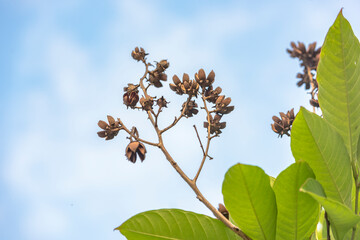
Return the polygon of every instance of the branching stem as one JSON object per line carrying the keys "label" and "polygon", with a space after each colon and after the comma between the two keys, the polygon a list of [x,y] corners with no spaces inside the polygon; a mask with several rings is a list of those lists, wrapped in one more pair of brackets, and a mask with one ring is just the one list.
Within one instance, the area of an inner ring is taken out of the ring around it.
{"label": "branching stem", "polygon": [[[165,132],[176,125],[179,121],[179,120],[185,116],[186,107],[191,99],[191,96],[189,96],[183,108],[179,117],[175,118],[174,122],[164,129],[160,130],[157,124],[157,119],[160,112],[160,109],[156,115],[153,110],[147,110],[148,117],[154,128],[157,134],[159,143],[153,143],[139,138],[135,136],[129,129],[125,127],[123,123],[118,119],[122,127],[129,135],[137,140],[142,142],[153,146],[157,146],[163,153],[171,165],[178,173],[194,192],[196,196],[215,216],[215,217],[221,221],[234,232],[241,237],[246,240],[252,240],[248,236],[232,223],[210,203],[204,196],[198,188],[196,184],[196,181],[201,171],[205,161],[208,156],[208,153],[211,139],[218,135],[210,136],[210,113],[206,105],[204,94],[202,94],[202,98],[204,103],[204,108],[207,114],[207,120],[209,124],[207,131],[208,131],[206,149],[204,150],[195,126],[195,129],[201,145],[203,152],[203,158],[200,165],[199,169],[194,179],[190,179],[174,160],[165,147],[163,142],[162,135]],[[143,76],[140,80],[140,86],[146,98],[150,97],[147,93],[148,86],[145,88],[143,81],[146,77],[149,71],[148,69],[149,65],[145,60],[141,61],[144,63],[146,67],[145,72]]]}

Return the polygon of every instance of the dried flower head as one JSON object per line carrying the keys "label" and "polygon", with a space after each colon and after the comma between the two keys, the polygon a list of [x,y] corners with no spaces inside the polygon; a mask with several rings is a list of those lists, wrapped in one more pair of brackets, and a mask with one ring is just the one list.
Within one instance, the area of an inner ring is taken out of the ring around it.
{"label": "dried flower head", "polygon": [[195,80],[190,80],[189,75],[185,73],[183,74],[182,83],[180,80],[176,75],[173,76],[173,80],[174,84],[170,84],[170,88],[178,94],[180,95],[184,94],[188,94],[190,96],[197,96],[199,85]]}
{"label": "dried flower head", "polygon": [[155,70],[150,72],[149,73],[149,82],[153,84],[154,86],[158,88],[163,86],[161,82],[162,81],[167,81],[167,75],[165,73]]}
{"label": "dried flower head", "polygon": [[141,162],[143,162],[145,158],[146,150],[145,146],[141,143],[137,141],[132,141],[134,142],[130,142],[126,148],[125,153],[126,158],[133,163],[135,163],[138,155],[141,160]]}
{"label": "dried flower head", "polygon": [[131,108],[135,108],[135,107],[139,100],[139,97],[138,92],[134,91],[132,92],[128,92],[124,93],[123,98],[123,102],[126,106]]}
{"label": "dried flower head", "polygon": [[181,110],[182,112],[185,107],[184,115],[187,117],[192,117],[192,116],[197,114],[198,112],[197,106],[198,107],[197,103],[193,100],[194,101],[189,101],[187,105],[185,101],[182,106],[182,110]]}
{"label": "dried flower head", "polygon": [[[315,80],[316,81],[314,78],[314,74],[312,73],[310,73],[312,77],[311,79],[307,73],[301,74],[303,73],[298,73],[296,77],[300,79],[297,83],[297,86],[300,87],[304,84],[305,84],[305,88],[306,90],[310,89],[311,83],[311,82]],[[306,71],[306,69],[303,70]]]}
{"label": "dried flower head", "polygon": [[105,138],[105,140],[110,140],[114,138],[118,133],[121,129],[120,123],[113,118],[113,117],[108,115],[107,117],[109,124],[104,121],[100,120],[98,123],[98,126],[104,131],[101,131],[97,132],[98,136],[102,138]]}
{"label": "dried flower head", "polygon": [[214,90],[213,91],[213,86],[208,87],[205,91],[204,95],[205,95],[207,101],[211,103],[215,103],[219,96],[222,91],[223,90],[219,87],[218,87]]}
{"label": "dried flower head", "polygon": [[172,90],[176,92],[176,94],[182,95],[183,93],[184,95],[183,89],[182,91],[181,84],[182,84],[180,80],[177,75],[174,75],[172,79],[173,79],[174,84],[170,83],[169,85],[171,89]]}
{"label": "dried flower head", "polygon": [[147,96],[148,97],[143,97],[140,99],[140,103],[142,107],[142,109],[146,111],[150,111],[151,110],[154,103],[153,97]]}
{"label": "dried flower head", "polygon": [[204,128],[208,128],[209,127],[209,123],[210,121],[210,133],[212,134],[217,133],[215,134],[219,134],[221,133],[221,129],[224,129],[226,126],[226,122],[221,122],[220,124],[221,116],[217,114],[213,117],[211,116],[213,115],[209,115],[210,118],[208,122],[204,122]]}
{"label": "dried flower head", "polygon": [[304,43],[300,42],[299,41],[297,46],[295,42],[291,42],[292,51],[291,49],[287,49],[287,51],[293,59],[294,58],[298,58],[301,62],[301,66],[305,66],[309,67],[312,71],[312,69],[316,69],[319,61],[320,54],[321,48],[316,49],[316,42],[309,44],[308,48],[305,47]]}
{"label": "dried flower head", "polygon": [[143,61],[144,60],[146,55],[148,55],[143,48],[136,47],[132,52],[131,55],[133,58],[134,59],[138,61],[142,60],[140,61]]}
{"label": "dried flower head", "polygon": [[226,98],[224,97],[226,96],[222,95],[218,97],[215,103],[216,104],[215,106],[216,110],[215,108],[216,113],[221,114],[227,114],[234,110],[234,106],[227,106],[231,103],[231,99],[230,97]]}
{"label": "dried flower head", "polygon": [[275,123],[271,124],[272,130],[276,133],[278,133],[281,138],[284,134],[290,136],[289,132],[291,129],[292,124],[295,118],[294,111],[294,109],[291,109],[291,110],[287,112],[287,114],[280,112],[281,119],[276,116],[273,116],[272,118],[274,122]]}
{"label": "dried flower head", "polygon": [[156,70],[160,72],[164,72],[169,66],[169,62],[166,60],[162,60],[159,62],[157,62],[156,66]]}
{"label": "dried flower head", "polygon": [[128,87],[124,87],[124,92],[125,92],[123,96],[123,102],[126,106],[131,108],[135,108],[135,107],[139,100],[138,89],[137,91],[137,86],[130,83],[129,82]]}
{"label": "dried flower head", "polygon": [[201,69],[197,72],[199,73],[195,73],[195,79],[200,86],[204,88],[207,87],[211,86],[213,83],[215,78],[215,74],[214,71],[211,71],[206,78],[205,70]]}
{"label": "dried flower head", "polygon": [[161,98],[157,99],[157,104],[160,108],[167,107],[167,104],[170,102],[167,102],[165,98],[162,96]]}

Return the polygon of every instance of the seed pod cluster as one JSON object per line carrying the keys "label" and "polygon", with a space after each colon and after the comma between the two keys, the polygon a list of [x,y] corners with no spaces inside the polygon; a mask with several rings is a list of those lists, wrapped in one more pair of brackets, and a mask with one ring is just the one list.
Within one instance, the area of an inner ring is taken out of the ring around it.
{"label": "seed pod cluster", "polygon": [[166,60],[161,60],[160,62],[156,63],[156,68],[152,71],[149,72],[149,79],[148,77],[149,82],[155,86],[155,87],[159,88],[163,86],[161,82],[162,81],[167,81],[167,75],[164,73],[165,71],[169,66],[169,62]]}
{"label": "seed pod cluster", "polygon": [[[164,59],[156,63],[155,66],[147,62],[146,56],[148,55],[143,48],[136,47],[130,54],[137,61],[141,61],[146,67],[145,74],[140,79],[138,84],[129,83],[124,88],[123,99],[123,103],[127,108],[136,109],[141,109],[147,112],[149,118],[158,133],[169,129],[175,125],[182,116],[188,118],[198,114],[199,110],[198,104],[195,100],[200,94],[204,104],[201,109],[205,109],[207,114],[204,126],[208,131],[208,135],[218,136],[226,126],[226,122],[221,122],[223,115],[228,114],[234,110],[234,106],[230,106],[231,98],[221,95],[222,91],[221,87],[214,87],[215,77],[214,71],[210,71],[207,75],[203,68],[196,72],[193,79],[186,73],[184,73],[181,80],[177,75],[172,76],[173,83],[170,83],[170,89],[179,95],[188,95],[187,99],[182,105],[180,118],[176,118],[172,124],[161,131],[158,125],[158,118],[163,109],[168,107],[169,102],[163,96],[159,98],[156,96],[149,95],[148,89],[152,87],[159,88],[163,86],[163,81],[167,81],[167,74],[164,73],[170,66],[168,60]],[[102,131],[98,132],[98,136],[107,140],[113,139],[122,128],[129,136],[130,142],[125,149],[125,154],[127,159],[135,164],[138,156],[142,162],[145,158],[146,150],[143,142],[152,145],[156,145],[140,138],[137,130],[134,126],[131,131],[126,128],[118,118],[118,122],[112,117],[108,115],[108,123],[101,120],[98,124]],[[143,95],[140,99],[139,91],[142,91]],[[147,81],[148,85],[146,87],[143,81]],[[213,106],[207,106],[208,102]]]}
{"label": "seed pod cluster", "polygon": [[305,44],[299,41],[297,46],[295,42],[291,42],[291,45],[292,49],[287,49],[287,51],[290,55],[293,58],[297,58],[301,61],[300,65],[305,67],[306,66],[310,68],[311,70],[316,69],[318,64],[321,50],[321,47],[317,49],[316,48],[316,42],[310,43],[308,47],[306,50]]}
{"label": "seed pod cluster", "polygon": [[154,104],[154,102],[153,97],[147,96],[148,97],[143,97],[140,99],[140,103],[142,107],[142,109],[146,111],[150,111],[152,108]]}
{"label": "seed pod cluster", "polygon": [[290,136],[289,132],[290,132],[292,124],[295,118],[294,111],[294,109],[292,109],[286,113],[282,112],[279,113],[281,118],[274,116],[272,118],[274,122],[275,123],[271,124],[272,130],[276,133],[281,137],[284,135]]}
{"label": "seed pod cluster", "polygon": [[199,84],[194,80],[190,80],[190,78],[188,74],[184,73],[182,79],[182,81],[180,81],[179,77],[176,75],[173,76],[173,80],[174,84],[171,83],[170,86],[171,90],[175,91],[177,94],[181,95],[186,94],[190,96],[190,97],[194,96],[197,97],[198,92],[199,88]]}
{"label": "seed pod cluster", "polygon": [[184,102],[182,106],[182,110],[181,110],[182,112],[184,108],[184,115],[187,117],[192,117],[192,116],[197,114],[198,112],[197,106],[198,107],[197,103],[193,100],[194,101],[190,101],[187,103],[188,102]]}
{"label": "seed pod cluster", "polygon": [[204,128],[208,128],[210,124],[210,133],[213,134],[219,134],[221,133],[221,129],[224,129],[226,126],[226,122],[220,122],[222,116],[218,114],[215,114],[215,115],[213,118],[212,115],[209,115],[210,118],[208,122],[204,122]]}
{"label": "seed pod cluster", "polygon": [[290,57],[294,58],[298,58],[300,62],[300,66],[304,68],[302,73],[298,73],[296,77],[299,79],[296,86],[300,87],[304,85],[306,90],[311,89],[311,97],[310,104],[314,107],[319,107],[317,99],[318,84],[316,80],[316,72],[318,63],[320,57],[321,47],[316,49],[316,42],[309,44],[308,48],[306,48],[304,43],[300,42],[299,41],[297,45],[295,42],[291,42],[292,49],[287,49],[287,51],[290,55]]}
{"label": "seed pod cluster", "polygon": [[126,106],[131,108],[135,108],[137,103],[138,103],[139,99],[138,91],[137,87],[139,87],[134,85],[130,83],[127,85],[129,86],[124,88],[123,102]]}
{"label": "seed pod cluster", "polygon": [[100,120],[98,123],[98,126],[104,131],[101,131],[97,132],[98,136],[102,138],[105,138],[105,140],[110,140],[114,138],[118,133],[121,129],[121,125],[120,125],[119,121],[115,121],[115,120],[112,116],[108,115],[107,118],[108,119],[108,123],[107,123],[104,121]]}
{"label": "seed pod cluster", "polygon": [[132,52],[131,55],[132,56],[134,60],[139,61],[143,61],[145,60],[145,56],[148,55],[143,48],[136,47]]}

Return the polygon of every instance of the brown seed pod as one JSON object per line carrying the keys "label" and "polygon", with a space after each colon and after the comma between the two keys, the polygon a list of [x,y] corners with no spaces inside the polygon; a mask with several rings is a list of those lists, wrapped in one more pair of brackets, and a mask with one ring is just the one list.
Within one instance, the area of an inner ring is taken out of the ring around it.
{"label": "brown seed pod", "polygon": [[141,143],[137,141],[132,141],[134,142],[130,142],[126,148],[125,153],[126,158],[133,163],[135,163],[137,159],[137,155],[138,155],[141,161],[142,162],[143,162],[145,158],[146,150],[145,146]]}

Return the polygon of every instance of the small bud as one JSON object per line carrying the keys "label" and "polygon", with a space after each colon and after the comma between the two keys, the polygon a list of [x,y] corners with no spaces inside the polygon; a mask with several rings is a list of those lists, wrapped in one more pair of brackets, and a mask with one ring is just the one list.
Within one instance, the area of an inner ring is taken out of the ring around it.
{"label": "small bud", "polygon": [[167,107],[167,104],[170,102],[167,102],[163,96],[157,100],[157,104],[160,108]]}

